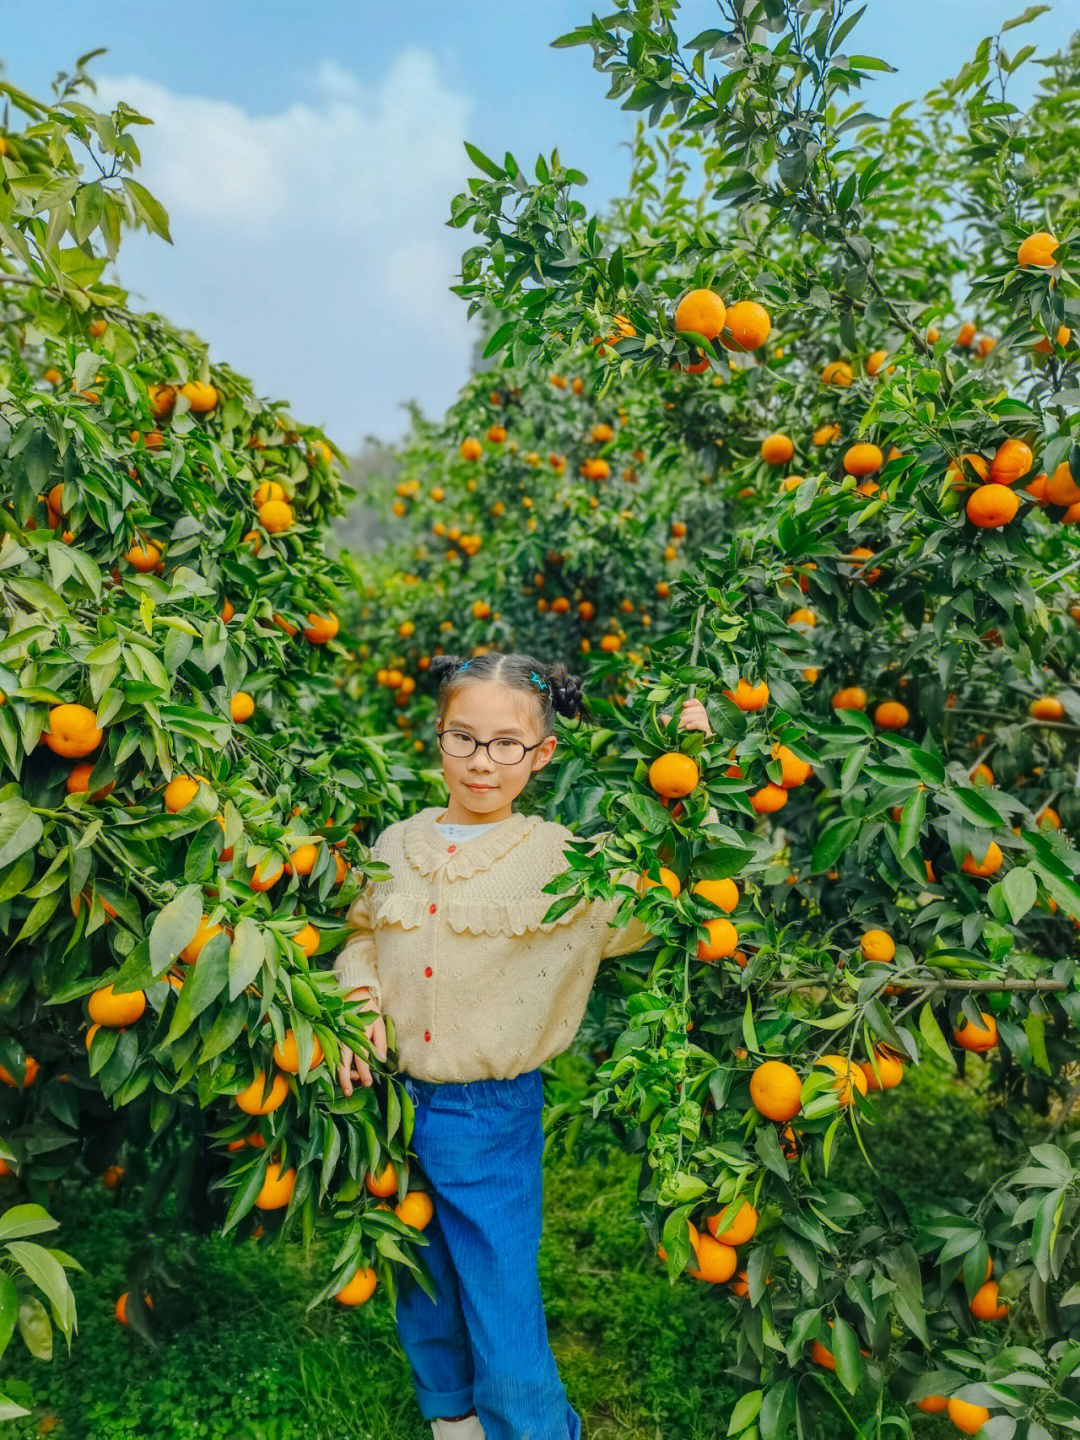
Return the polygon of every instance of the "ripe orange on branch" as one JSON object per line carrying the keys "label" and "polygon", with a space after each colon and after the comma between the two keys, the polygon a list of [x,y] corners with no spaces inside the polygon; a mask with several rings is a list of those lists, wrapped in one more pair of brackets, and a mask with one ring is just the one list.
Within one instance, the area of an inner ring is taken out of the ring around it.
{"label": "ripe orange on branch", "polygon": [[81,758],[89,754],[99,746],[103,738],[103,731],[97,727],[95,713],[86,706],[66,703],[51,707],[49,714],[49,730],[42,735],[45,743],[55,754],[69,758]]}
{"label": "ripe orange on branch", "polygon": [[649,767],[648,780],[651,787],[659,795],[668,799],[679,798],[689,795],[696,786],[700,778],[700,771],[693,758],[680,752],[670,752],[656,758]]}
{"label": "ripe orange on branch", "polygon": [[876,473],[884,464],[884,457],[880,448],[874,444],[862,442],[851,446],[844,454],[843,465],[846,472],[851,476],[862,477]]}
{"label": "ripe orange on branch", "polygon": [[794,444],[790,436],[783,433],[774,433],[765,438],[761,445],[761,456],[768,464],[777,465],[786,464],[792,457],[794,453]]}
{"label": "ripe orange on branch", "polygon": [[1023,268],[1029,266],[1047,268],[1055,265],[1054,253],[1058,247],[1059,243],[1052,233],[1040,231],[1027,236],[1017,249],[1017,264]]}
{"label": "ripe orange on branch", "polygon": [[990,478],[992,482],[1004,485],[1010,485],[1029,473],[1033,464],[1033,454],[1031,449],[1025,442],[1015,439],[1005,440],[995,454],[990,467]]}
{"label": "ripe orange on branch", "polygon": [[725,324],[726,306],[721,297],[708,289],[694,289],[684,296],[678,305],[675,314],[675,329],[681,332],[692,332],[714,341],[720,334]]}
{"label": "ripe orange on branch", "polygon": [[721,344],[728,349],[755,350],[765,342],[771,332],[771,320],[767,311],[757,302],[745,300],[737,302],[727,310],[724,331],[720,336]]}
{"label": "ripe orange on branch", "polygon": [[735,692],[725,688],[721,693],[744,712],[754,712],[763,709],[768,702],[769,690],[766,681],[761,681],[753,686],[743,678],[739,678]]}
{"label": "ripe orange on branch", "polygon": [[998,1035],[996,1021],[992,1013],[980,1011],[982,1025],[976,1025],[965,1016],[961,1016],[961,1025],[953,1030],[954,1038],[961,1048],[978,1053],[990,1050],[998,1043]]}
{"label": "ripe orange on branch", "polygon": [[770,1060],[762,1063],[753,1072],[750,1082],[750,1099],[758,1112],[767,1118],[779,1123],[790,1121],[798,1113],[802,1103],[802,1081],[794,1069],[784,1061]]}

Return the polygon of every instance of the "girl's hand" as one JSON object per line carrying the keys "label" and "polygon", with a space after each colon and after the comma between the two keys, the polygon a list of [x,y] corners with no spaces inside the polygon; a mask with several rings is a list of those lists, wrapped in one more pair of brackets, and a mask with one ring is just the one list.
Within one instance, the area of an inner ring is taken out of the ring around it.
{"label": "girl's hand", "polygon": [[[357,1079],[362,1086],[370,1087],[374,1081],[368,1061],[345,1045],[341,1049],[341,1059],[337,1071],[340,1088],[345,1096],[353,1095],[353,1081]],[[364,1033],[372,1043],[379,1058],[385,1062],[387,1054],[387,1042],[384,1017],[379,1013],[374,1021],[364,1027]],[[366,1008],[375,1008],[365,992],[352,992],[346,999],[364,999]]]}
{"label": "girl's hand", "polygon": [[[704,731],[707,737],[712,737],[713,731],[704,707],[701,701],[695,697],[685,699],[679,721],[678,729],[695,729]],[[663,714],[659,717],[665,725],[670,722],[671,714]]]}

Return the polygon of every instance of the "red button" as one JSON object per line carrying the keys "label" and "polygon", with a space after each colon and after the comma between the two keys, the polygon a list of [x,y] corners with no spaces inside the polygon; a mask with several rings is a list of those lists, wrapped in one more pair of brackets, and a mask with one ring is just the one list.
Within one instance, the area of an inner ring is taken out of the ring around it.
{"label": "red button", "polygon": [[430,977],[433,973],[432,967],[428,966],[425,970],[425,976]]}
{"label": "red button", "polygon": [[426,1031],[425,1030],[424,1035],[425,1042],[430,1041],[431,1037],[430,1032]]}
{"label": "red button", "polygon": [[433,914],[436,913],[437,907],[435,903],[432,903],[429,907],[429,913]]}
{"label": "red button", "polygon": [[456,844],[450,844],[447,848],[449,853],[455,852],[457,847]]}

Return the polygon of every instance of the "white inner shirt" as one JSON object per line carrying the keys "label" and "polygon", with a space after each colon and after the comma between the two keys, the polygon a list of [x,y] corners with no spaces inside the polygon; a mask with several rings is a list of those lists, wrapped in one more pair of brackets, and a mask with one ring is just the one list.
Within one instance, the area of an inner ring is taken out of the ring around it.
{"label": "white inner shirt", "polygon": [[441,822],[434,822],[438,830],[450,841],[454,843],[459,843],[479,835],[500,822],[496,821],[477,824],[456,824]]}

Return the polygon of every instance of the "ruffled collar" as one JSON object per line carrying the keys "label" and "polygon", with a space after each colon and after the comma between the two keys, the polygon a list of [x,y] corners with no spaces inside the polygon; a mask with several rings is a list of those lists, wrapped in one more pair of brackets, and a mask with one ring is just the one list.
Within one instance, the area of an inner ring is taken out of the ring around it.
{"label": "ruffled collar", "polygon": [[445,810],[446,806],[431,806],[418,811],[404,822],[403,845],[405,856],[410,865],[422,875],[430,877],[440,871],[449,880],[465,878],[488,869],[535,831],[543,822],[542,817],[515,812],[482,833],[458,845],[448,841],[436,827],[435,820]]}

